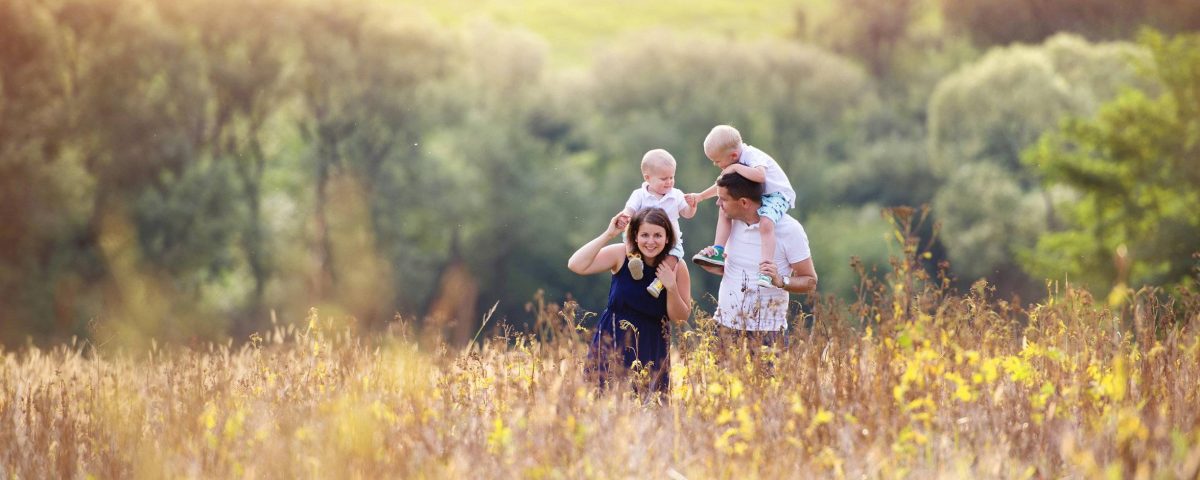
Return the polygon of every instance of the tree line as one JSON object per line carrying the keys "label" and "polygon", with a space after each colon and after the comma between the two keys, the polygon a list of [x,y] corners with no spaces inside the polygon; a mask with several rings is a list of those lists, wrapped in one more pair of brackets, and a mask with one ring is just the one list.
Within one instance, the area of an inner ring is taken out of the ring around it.
{"label": "tree line", "polygon": [[[678,185],[689,192],[707,187],[717,173],[699,151],[704,134],[716,123],[730,123],[784,165],[799,194],[795,215],[809,230],[825,293],[851,296],[857,281],[849,257],[886,269],[888,225],[877,214],[883,206],[932,204],[938,224],[936,255],[964,285],[985,276],[1004,294],[1032,298],[1045,293],[1044,279],[1066,277],[1106,295],[1117,286],[1194,285],[1198,234],[1200,42],[1194,34],[1142,33],[1138,42],[1122,41],[1150,14],[1073,34],[1012,32],[955,33],[979,17],[958,14],[945,30],[923,31],[917,19],[924,2],[898,3],[896,16],[850,1],[837,21],[808,28],[801,13],[795,38],[756,41],[656,32],[614,40],[582,71],[551,70],[545,63],[551,44],[533,34],[480,21],[458,29],[441,26],[396,5],[292,0],[0,0],[0,273],[1,341],[62,340],[77,335],[116,344],[247,335],[278,319],[302,319],[310,306],[379,329],[398,312],[463,340],[488,308],[518,323],[538,293],[555,302],[572,295],[597,310],[605,284],[566,272],[563,259],[596,232],[640,182],[637,161],[650,148],[666,148],[679,159]],[[711,240],[716,208],[710,203],[682,227],[689,252]],[[1167,30],[1195,29],[1195,16],[1168,16]],[[939,9],[985,11],[990,2],[946,2]],[[696,290],[716,288],[713,279],[703,279]]]}

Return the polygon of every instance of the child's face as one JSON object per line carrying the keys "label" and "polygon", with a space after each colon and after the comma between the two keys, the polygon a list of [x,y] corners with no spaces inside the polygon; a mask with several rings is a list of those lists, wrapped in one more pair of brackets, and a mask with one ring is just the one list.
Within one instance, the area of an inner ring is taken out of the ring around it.
{"label": "child's face", "polygon": [[671,191],[674,187],[675,179],[675,169],[668,166],[663,166],[652,169],[643,175],[644,179],[648,184],[649,190],[658,195],[665,195]]}
{"label": "child's face", "polygon": [[737,152],[733,149],[728,149],[720,152],[714,152],[706,151],[705,154],[713,163],[717,168],[722,169],[726,168],[737,162]]}

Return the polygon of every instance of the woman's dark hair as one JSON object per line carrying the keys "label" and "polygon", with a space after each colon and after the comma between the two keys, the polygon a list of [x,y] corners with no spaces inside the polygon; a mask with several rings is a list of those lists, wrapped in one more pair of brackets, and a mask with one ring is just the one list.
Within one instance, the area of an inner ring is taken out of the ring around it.
{"label": "woman's dark hair", "polygon": [[670,253],[675,246],[677,240],[673,225],[665,211],[657,207],[648,207],[640,210],[634,214],[630,220],[626,237],[626,242],[632,250],[641,253],[637,245],[637,237],[641,227],[645,223],[659,226],[664,228],[667,238],[664,248],[653,260],[654,265],[660,264]]}

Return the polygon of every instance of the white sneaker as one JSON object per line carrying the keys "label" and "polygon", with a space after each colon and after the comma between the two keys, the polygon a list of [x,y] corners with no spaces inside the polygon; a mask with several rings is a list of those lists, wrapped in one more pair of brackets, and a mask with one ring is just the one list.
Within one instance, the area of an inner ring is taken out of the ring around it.
{"label": "white sneaker", "polygon": [[772,281],[771,277],[765,274],[759,274],[757,281],[757,284],[762,287],[775,287]]}
{"label": "white sneaker", "polygon": [[658,298],[663,291],[664,287],[660,280],[655,279],[653,283],[646,288],[647,292],[654,298]]}

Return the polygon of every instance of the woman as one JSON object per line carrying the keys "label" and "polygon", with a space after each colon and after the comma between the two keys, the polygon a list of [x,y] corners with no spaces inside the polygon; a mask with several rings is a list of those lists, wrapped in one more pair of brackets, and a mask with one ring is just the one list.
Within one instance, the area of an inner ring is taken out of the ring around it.
{"label": "woman", "polygon": [[[610,357],[619,356],[625,369],[638,362],[650,372],[649,389],[665,392],[669,386],[669,321],[684,322],[689,317],[691,302],[689,273],[685,262],[664,262],[677,238],[668,216],[662,209],[653,207],[638,211],[632,217],[622,212],[611,219],[605,232],[583,246],[569,258],[568,269],[583,276],[607,271],[612,274],[608,303],[599,319],[589,354],[589,370],[597,372],[604,383]],[[657,279],[664,285],[664,293],[655,298],[646,289],[656,279],[647,275],[636,281],[629,271],[628,260],[635,253],[639,253],[646,267],[656,270]],[[623,231],[629,225],[625,243],[606,245]],[[675,263],[673,268],[666,263]]]}

